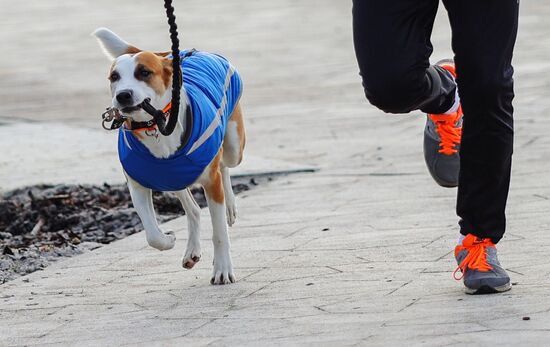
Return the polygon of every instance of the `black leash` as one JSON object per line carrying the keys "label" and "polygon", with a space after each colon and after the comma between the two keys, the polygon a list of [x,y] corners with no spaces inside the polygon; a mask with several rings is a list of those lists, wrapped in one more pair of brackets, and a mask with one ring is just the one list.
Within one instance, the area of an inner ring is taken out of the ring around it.
{"label": "black leash", "polygon": [[[145,128],[157,125],[159,132],[165,136],[169,136],[174,130],[178,120],[182,82],[182,76],[178,34],[175,14],[172,4],[172,0],[164,0],[164,5],[168,20],[171,43],[173,76],[172,83],[172,96],[171,107],[167,114],[161,110],[158,110],[150,104],[150,99],[145,99],[139,106],[154,118],[146,122],[131,122],[132,129],[136,129]],[[103,122],[103,127],[107,130],[113,130],[121,127],[126,120],[115,108],[109,108],[102,114]],[[182,145],[186,144],[192,132],[193,119],[189,105],[186,105],[186,122],[185,131],[182,137]],[[191,55],[196,51],[192,50],[186,54],[184,58]],[[113,122],[108,125],[109,122]]]}
{"label": "black leash", "polygon": [[[169,112],[170,114],[167,122],[163,111],[155,109],[146,98],[141,105],[142,109],[151,115],[156,123],[161,134],[167,136],[173,132],[177,123],[180,103],[180,94],[182,82],[182,75],[180,67],[180,59],[179,42],[177,30],[176,18],[174,13],[174,9],[172,5],[172,0],[164,0],[164,7],[165,7],[168,20],[170,36],[172,43],[172,66],[173,70],[172,91],[172,106]],[[188,130],[186,126],[186,131]]]}

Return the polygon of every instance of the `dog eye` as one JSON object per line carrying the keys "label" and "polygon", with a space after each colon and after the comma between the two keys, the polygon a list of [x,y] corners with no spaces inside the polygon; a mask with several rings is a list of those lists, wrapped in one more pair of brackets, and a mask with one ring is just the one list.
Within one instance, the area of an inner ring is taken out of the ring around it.
{"label": "dog eye", "polygon": [[147,70],[143,70],[145,69],[139,71],[139,75],[144,78],[146,78],[150,76],[151,74],[151,72]]}
{"label": "dog eye", "polygon": [[112,82],[114,82],[120,79],[120,75],[116,72],[112,72],[110,76],[109,75],[109,80]]}

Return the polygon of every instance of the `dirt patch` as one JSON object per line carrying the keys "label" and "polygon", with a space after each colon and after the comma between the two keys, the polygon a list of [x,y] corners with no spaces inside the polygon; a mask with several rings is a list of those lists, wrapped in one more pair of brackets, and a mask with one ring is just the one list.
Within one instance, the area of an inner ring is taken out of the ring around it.
{"label": "dirt patch", "polygon": [[[60,257],[69,256],[80,253],[87,249],[94,249],[142,230],[142,225],[133,207],[127,185],[112,185],[104,184],[103,186],[81,185],[39,185],[14,190],[3,195],[0,199],[0,284],[15,278],[44,268],[52,261]],[[153,199],[159,222],[165,222],[185,214],[174,193],[164,193],[154,192]],[[256,178],[233,178],[233,189],[236,194],[249,190],[258,184],[258,180],[272,180],[268,177]],[[202,207],[207,206],[202,188],[192,189],[196,202]]]}

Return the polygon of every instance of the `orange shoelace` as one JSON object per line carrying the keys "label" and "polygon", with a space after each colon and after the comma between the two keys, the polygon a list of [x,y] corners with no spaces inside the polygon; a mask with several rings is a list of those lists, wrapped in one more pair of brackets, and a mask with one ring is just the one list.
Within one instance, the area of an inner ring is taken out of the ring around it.
{"label": "orange shoelace", "polygon": [[[469,233],[464,239],[462,244],[455,247],[455,258],[462,250],[466,250],[469,252],[466,256],[454,271],[453,276],[456,280],[461,280],[468,268],[474,270],[486,272],[492,270],[492,266],[487,261],[486,247],[495,247],[495,245],[489,238],[481,239]],[[462,276],[457,278],[457,273],[460,269]]]}
{"label": "orange shoelace", "polygon": [[[440,137],[440,146],[439,153],[447,155],[452,155],[458,152],[456,145],[460,144],[462,133],[462,127],[457,128],[456,125],[462,116],[463,114],[461,105],[456,112],[450,115],[444,114],[430,114],[428,115],[436,125],[436,131]],[[455,66],[456,65],[447,63],[440,66],[452,74],[455,79],[457,77]]]}
{"label": "orange shoelace", "polygon": [[449,115],[445,114],[430,114],[428,115],[436,126],[436,131],[440,138],[440,146],[439,153],[442,153],[446,155],[452,155],[458,152],[457,145],[460,144],[462,133],[462,128],[455,126],[462,116],[462,108],[460,105],[457,112]]}

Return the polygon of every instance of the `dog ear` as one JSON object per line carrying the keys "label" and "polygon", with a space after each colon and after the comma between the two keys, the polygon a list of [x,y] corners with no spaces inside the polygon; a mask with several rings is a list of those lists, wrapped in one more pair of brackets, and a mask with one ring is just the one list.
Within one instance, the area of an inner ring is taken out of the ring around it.
{"label": "dog ear", "polygon": [[131,45],[118,36],[114,33],[108,29],[104,28],[98,28],[91,34],[97,38],[105,54],[112,60],[124,54],[132,54],[141,52],[141,50]]}

